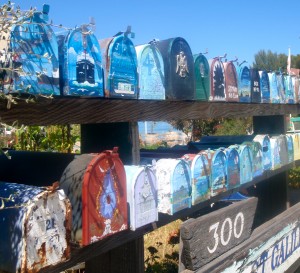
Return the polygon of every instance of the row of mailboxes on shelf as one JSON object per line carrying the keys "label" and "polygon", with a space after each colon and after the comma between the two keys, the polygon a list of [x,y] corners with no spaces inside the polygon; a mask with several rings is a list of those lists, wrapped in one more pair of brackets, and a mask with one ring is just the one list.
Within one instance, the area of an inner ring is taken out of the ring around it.
{"label": "row of mailboxes on shelf", "polygon": [[2,241],[0,248],[0,269],[10,272],[36,272],[31,270],[38,270],[43,267],[53,265],[70,257],[70,241],[75,242],[81,245],[87,245],[129,228],[133,230],[158,220],[158,212],[172,214],[197,204],[227,190],[248,182],[262,174],[266,170],[274,169],[300,158],[299,134],[274,136],[258,135],[250,142],[212,150],[203,150],[196,154],[187,154],[180,158],[162,158],[148,166],[124,166],[118,155],[117,148],[97,154],[84,154],[76,156],[66,167],[58,184],[51,187],[37,187],[5,182],[0,183],[0,214]]}
{"label": "row of mailboxes on shelf", "polygon": [[159,100],[168,99],[197,100],[276,103],[298,103],[299,97],[299,79],[280,73],[259,71],[244,64],[236,65],[231,61],[224,61],[219,57],[207,60],[204,54],[193,54],[187,41],[181,37],[177,37],[159,41],[153,41],[147,44],[135,46],[129,37],[130,30],[99,41],[86,24],[71,30],[55,33],[47,22],[49,9],[47,4],[42,12],[34,12],[32,17],[22,18],[22,24],[17,23],[13,25],[9,33],[5,34],[6,40],[2,41],[4,50],[1,60],[5,69],[2,74],[5,92],[17,91],[48,95],[94,96],[118,98],[151,99]]}

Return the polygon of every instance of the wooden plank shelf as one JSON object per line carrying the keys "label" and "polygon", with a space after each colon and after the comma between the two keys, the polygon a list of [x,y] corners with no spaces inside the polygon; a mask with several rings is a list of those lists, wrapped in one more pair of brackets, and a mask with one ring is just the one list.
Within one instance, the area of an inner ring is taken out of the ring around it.
{"label": "wooden plank shelf", "polygon": [[264,104],[217,102],[166,100],[162,101],[146,100],[120,99],[69,97],[65,97],[45,98],[41,97],[32,102],[27,102],[22,99],[17,100],[17,104],[12,104],[10,109],[7,109],[7,100],[0,101],[0,113],[1,121],[8,124],[16,123],[28,125],[45,125],[72,124],[104,123],[119,122],[154,121],[165,121],[177,119],[202,119],[223,117],[225,118],[255,116],[264,116],[294,114],[300,114],[300,104]]}

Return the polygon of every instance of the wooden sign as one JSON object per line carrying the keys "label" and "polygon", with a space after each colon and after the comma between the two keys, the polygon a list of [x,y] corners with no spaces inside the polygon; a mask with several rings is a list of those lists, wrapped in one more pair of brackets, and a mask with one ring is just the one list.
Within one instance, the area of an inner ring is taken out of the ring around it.
{"label": "wooden sign", "polygon": [[251,198],[235,203],[229,206],[195,219],[190,219],[181,224],[180,234],[181,244],[180,255],[182,266],[183,268],[195,271],[201,267],[245,240],[250,237],[252,229],[253,221],[257,204],[257,198]]}

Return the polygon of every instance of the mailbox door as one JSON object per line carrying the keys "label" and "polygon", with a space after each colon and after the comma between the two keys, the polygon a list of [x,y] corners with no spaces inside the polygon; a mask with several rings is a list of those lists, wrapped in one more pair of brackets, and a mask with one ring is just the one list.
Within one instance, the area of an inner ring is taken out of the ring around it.
{"label": "mailbox door", "polygon": [[261,101],[261,95],[260,78],[259,73],[257,69],[252,68],[250,69],[251,87],[251,102],[256,103],[260,103]]}
{"label": "mailbox door", "polygon": [[273,72],[269,73],[268,74],[270,86],[270,95],[271,103],[278,103],[280,102],[279,91],[277,83],[277,78],[275,73]]}
{"label": "mailbox door", "polygon": [[210,86],[211,90],[209,100],[212,101],[225,101],[226,99],[225,86],[225,82],[224,67],[222,62],[217,58],[216,58],[209,61],[210,65]]}
{"label": "mailbox door", "polygon": [[202,54],[200,54],[194,57],[195,74],[196,88],[196,99],[199,100],[207,101],[209,100],[210,92],[210,80],[209,75],[210,77],[209,64],[207,58]]}
{"label": "mailbox door", "polygon": [[226,191],[228,186],[227,187],[226,170],[226,157],[225,153],[221,150],[217,150],[214,154],[212,159],[211,168],[211,195],[214,196],[218,194],[219,193]]}
{"label": "mailbox door", "polygon": [[252,163],[253,158],[252,157],[252,152],[250,146],[246,145],[240,145],[239,149],[240,161],[240,183],[243,184],[248,182],[252,180],[253,176]]}
{"label": "mailbox door", "polygon": [[268,135],[256,135],[253,141],[256,141],[260,143],[262,147],[263,159],[263,164],[264,170],[270,170],[272,165],[271,158],[271,152],[270,139]]}
{"label": "mailbox door", "polygon": [[295,103],[295,90],[293,84],[294,86],[293,80],[292,82],[292,77],[289,75],[284,75],[284,79],[286,88],[286,94],[285,92],[286,99],[286,103],[293,104]]}
{"label": "mailbox door", "polygon": [[279,143],[277,138],[271,137],[270,139],[271,149],[272,167],[273,170],[280,168],[281,164],[280,157],[280,152]]}
{"label": "mailbox door", "polygon": [[238,87],[238,83],[237,74],[235,66],[232,62],[226,62],[225,64],[224,62],[224,67],[225,83],[226,101],[234,102],[238,102],[239,100]]}
{"label": "mailbox door", "polygon": [[260,79],[261,97],[261,102],[264,103],[270,103],[270,86],[268,74],[266,71],[259,71]]}
{"label": "mailbox door", "polygon": [[286,88],[283,74],[279,73],[281,74],[276,75],[277,81],[277,85],[279,97],[279,103],[285,103],[286,99]]}
{"label": "mailbox door", "polygon": [[238,151],[234,148],[230,148],[226,149],[226,156],[227,164],[226,162],[227,168],[227,173],[228,187],[229,189],[237,187],[240,185],[240,161]]}
{"label": "mailbox door", "polygon": [[248,66],[244,65],[243,65],[239,67],[238,72],[238,83],[239,89],[238,87],[239,93],[239,101],[242,102],[251,102],[251,87],[250,70]]}
{"label": "mailbox door", "polygon": [[263,174],[264,170],[263,161],[263,157],[262,146],[259,142],[253,141],[252,143],[253,161],[253,178],[256,177],[260,176]]}

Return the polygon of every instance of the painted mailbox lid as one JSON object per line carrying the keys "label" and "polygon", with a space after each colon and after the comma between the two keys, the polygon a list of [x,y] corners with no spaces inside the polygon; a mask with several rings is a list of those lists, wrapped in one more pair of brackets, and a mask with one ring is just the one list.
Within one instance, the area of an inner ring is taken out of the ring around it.
{"label": "painted mailbox lid", "polygon": [[236,148],[233,147],[225,149],[226,157],[226,167],[227,177],[228,189],[234,188],[239,186],[240,184],[240,163],[239,154]]}
{"label": "painted mailbox lid", "polygon": [[264,103],[270,103],[270,84],[268,74],[266,71],[259,71],[260,79],[261,97],[261,102]]}
{"label": "painted mailbox lid", "polygon": [[210,76],[209,64],[207,59],[203,54],[199,54],[194,56],[195,75],[196,87],[196,99],[199,100],[207,101],[209,100],[210,92],[210,80],[209,76]]}
{"label": "painted mailbox lid", "polygon": [[263,161],[263,166],[264,170],[270,170],[272,166],[271,157],[271,148],[270,139],[268,135],[256,135],[253,140],[253,141],[258,142],[260,143],[262,147]]}
{"label": "painted mailbox lid", "polygon": [[154,42],[149,43],[151,44],[141,45],[135,47],[137,55],[137,66],[139,81],[139,91],[138,98],[141,99],[165,100],[165,86],[164,65],[162,57]]}
{"label": "painted mailbox lid", "polygon": [[29,17],[24,17],[19,20],[23,23],[18,22],[12,26],[10,36],[10,48],[13,53],[13,69],[21,69],[21,73],[14,73],[13,80],[13,90],[25,93],[49,95],[60,95],[59,82],[59,72],[58,49],[58,45],[56,37],[51,27],[48,23],[48,18],[49,6],[44,4],[43,8],[43,12],[35,12]]}
{"label": "painted mailbox lid", "polygon": [[274,170],[277,169],[281,167],[280,155],[280,151],[278,139],[277,137],[270,137],[271,151],[272,168],[270,169]]}
{"label": "painted mailbox lid", "polygon": [[183,159],[167,159],[166,158],[157,160],[155,168],[158,186],[158,211],[164,213],[172,215],[177,212],[183,209],[191,207],[191,175],[190,168],[187,162]]}
{"label": "painted mailbox lid", "polygon": [[221,149],[219,149],[215,151],[212,157],[211,166],[211,196],[214,196],[222,192],[226,191],[228,187],[227,184],[228,183],[226,177],[226,156],[225,152]]}
{"label": "painted mailbox lid", "polygon": [[253,177],[253,173],[252,168],[253,164],[252,163],[253,159],[253,155],[251,149],[249,145],[242,144],[237,147],[239,153],[240,159],[240,183],[243,184],[251,181]]}
{"label": "painted mailbox lid", "polygon": [[257,141],[256,141],[249,142],[249,143],[252,153],[252,168],[253,178],[258,177],[262,175],[264,171],[263,156],[263,149],[261,144]]}
{"label": "painted mailbox lid", "polygon": [[279,103],[285,103],[286,99],[286,88],[283,74],[281,73],[277,75],[276,76],[277,80],[277,84],[279,97]]}
{"label": "painted mailbox lid", "polygon": [[285,135],[280,135],[276,136],[273,136],[273,138],[277,138],[278,140],[279,148],[280,162],[281,166],[288,164],[288,150],[287,139]]}
{"label": "painted mailbox lid", "polygon": [[299,133],[295,133],[293,134],[292,135],[293,140],[294,154],[294,160],[299,160],[300,158],[300,137]]}
{"label": "painted mailbox lid", "polygon": [[182,157],[189,163],[191,171],[191,181],[192,193],[191,192],[192,199],[192,205],[195,205],[201,202],[210,198],[211,185],[210,184],[210,172],[211,174],[210,166],[210,162],[208,159],[208,154],[204,152],[201,152],[197,154],[187,154]]}
{"label": "painted mailbox lid", "polygon": [[251,87],[251,102],[256,103],[260,103],[261,101],[261,94],[260,79],[259,72],[257,69],[253,68],[250,69]]}
{"label": "painted mailbox lid", "polygon": [[246,65],[240,65],[237,70],[238,76],[238,82],[239,100],[241,102],[251,102],[251,85],[250,70],[248,66]]}
{"label": "painted mailbox lid", "polygon": [[239,101],[238,86],[238,81],[236,68],[233,62],[227,62],[223,63],[224,67],[225,83],[225,89],[226,97],[226,101],[234,102],[238,102]]}
{"label": "painted mailbox lid", "polygon": [[271,103],[278,103],[280,102],[279,91],[277,83],[277,77],[275,73],[273,72],[272,72],[268,73],[268,74],[270,86],[270,97]]}
{"label": "painted mailbox lid", "polygon": [[226,99],[225,86],[225,81],[224,68],[223,63],[218,59],[220,58],[215,58],[210,60],[209,59],[210,69],[210,91],[211,89],[209,100],[212,101],[225,101]]}
{"label": "painted mailbox lid", "polygon": [[42,268],[60,263],[70,258],[71,211],[71,205],[68,199],[62,190],[57,189],[58,185],[45,188],[5,182],[0,182],[1,204],[4,208],[0,210],[1,235],[0,254],[0,270],[7,272],[37,272]]}
{"label": "painted mailbox lid", "polygon": [[158,220],[158,211],[157,188],[157,183],[155,174],[151,166],[133,166],[125,165],[126,178],[127,184],[127,201],[129,202],[130,212],[130,228],[133,230]]}
{"label": "painted mailbox lid", "polygon": [[58,36],[59,46],[59,52],[60,66],[63,84],[62,89],[64,95],[97,96],[104,97],[104,81],[100,46],[95,35],[89,31],[90,30],[83,26],[70,31],[67,35]]}
{"label": "painted mailbox lid", "polygon": [[87,245],[120,231],[127,229],[127,205],[126,182],[126,176],[124,166],[117,152],[117,148],[110,151],[105,151],[99,154],[83,154],[76,157],[66,168],[60,180],[61,187],[69,198],[72,205],[72,215],[73,219],[72,230],[72,239],[84,245]]}
{"label": "painted mailbox lid", "polygon": [[105,96],[108,97],[118,98],[137,99],[138,91],[137,58],[135,48],[133,43],[129,37],[125,34],[121,34],[114,37],[105,39],[100,41],[100,45],[102,54],[102,60],[104,69],[105,81]]}
{"label": "painted mailbox lid", "polygon": [[186,40],[180,37],[177,37],[159,41],[156,43],[157,47],[161,53],[164,61],[165,79],[166,99],[171,99],[194,100],[195,98],[195,82],[194,61],[192,52],[189,45]]}
{"label": "painted mailbox lid", "polygon": [[288,134],[286,136],[285,134],[287,144],[288,156],[288,163],[290,163],[294,161],[294,147],[292,135]]}
{"label": "painted mailbox lid", "polygon": [[286,98],[285,102],[290,104],[294,104],[295,102],[295,92],[294,83],[291,76],[287,75],[284,75],[284,79],[286,88],[285,98]]}

